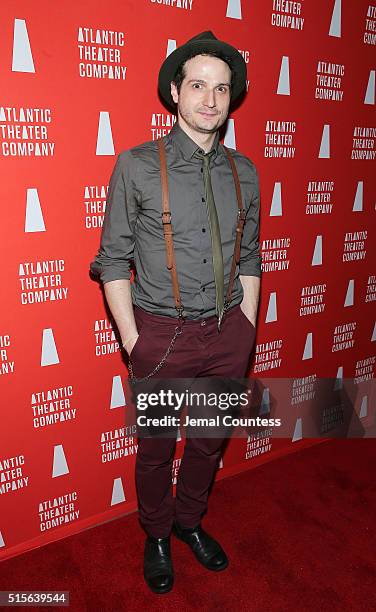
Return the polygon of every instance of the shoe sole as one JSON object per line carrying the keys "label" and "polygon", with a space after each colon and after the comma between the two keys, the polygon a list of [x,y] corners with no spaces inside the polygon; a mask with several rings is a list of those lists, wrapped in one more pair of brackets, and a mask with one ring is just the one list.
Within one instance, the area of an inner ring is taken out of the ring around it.
{"label": "shoe sole", "polygon": [[[196,559],[202,566],[211,571],[215,571],[218,572],[223,570],[227,568],[229,564],[229,562],[227,559],[226,563],[218,567],[209,567],[200,559],[196,556],[195,552],[191,549],[190,549],[192,553]],[[176,531],[175,529],[172,530],[177,539],[178,539],[184,543],[190,548],[188,543],[182,538],[180,536]]]}
{"label": "shoe sole", "polygon": [[172,589],[172,587],[165,590],[156,590],[148,585],[149,589],[155,594],[165,594],[171,591]]}
{"label": "shoe sole", "polygon": [[151,591],[156,594],[163,594],[167,593],[171,591],[174,585],[173,583],[170,587],[169,587],[162,590],[160,589],[156,589],[149,585],[145,577],[144,575],[144,577],[146,584]]}
{"label": "shoe sole", "polygon": [[202,562],[196,555],[194,555],[197,561],[204,567],[208,570],[218,572],[223,570],[227,568],[229,564],[228,560],[225,564],[224,564],[218,567],[209,567]]}

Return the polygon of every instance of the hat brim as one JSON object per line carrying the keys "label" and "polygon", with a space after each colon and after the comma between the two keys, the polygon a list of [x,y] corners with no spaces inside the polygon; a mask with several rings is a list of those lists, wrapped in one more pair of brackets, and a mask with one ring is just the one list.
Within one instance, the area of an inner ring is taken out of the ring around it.
{"label": "hat brim", "polygon": [[243,57],[235,47],[217,39],[212,40],[193,40],[179,47],[166,58],[160,69],[158,80],[158,86],[160,94],[163,99],[170,107],[174,107],[174,103],[171,94],[171,82],[174,78],[179,65],[190,57],[192,53],[204,53],[208,51],[214,51],[230,59],[235,76],[231,94],[231,103],[235,102],[245,89],[247,73],[246,64]]}

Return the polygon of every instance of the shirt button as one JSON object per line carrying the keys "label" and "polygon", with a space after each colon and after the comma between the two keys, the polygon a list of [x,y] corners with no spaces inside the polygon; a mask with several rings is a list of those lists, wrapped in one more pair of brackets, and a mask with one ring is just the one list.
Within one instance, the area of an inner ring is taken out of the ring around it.
{"label": "shirt button", "polygon": [[204,203],[205,202],[205,198],[203,196],[202,198],[202,202]]}
{"label": "shirt button", "polygon": [[202,292],[205,292],[205,287],[203,287],[202,290]]}
{"label": "shirt button", "polygon": [[206,321],[205,320],[201,322],[201,325],[202,327],[206,325]]}
{"label": "shirt button", "polygon": [[201,173],[203,173],[203,168],[200,169]]}
{"label": "shirt button", "polygon": [[202,232],[205,233],[206,231],[206,229],[204,228],[202,228]]}
{"label": "shirt button", "polygon": [[207,261],[207,259],[203,259],[203,263],[206,263]]}

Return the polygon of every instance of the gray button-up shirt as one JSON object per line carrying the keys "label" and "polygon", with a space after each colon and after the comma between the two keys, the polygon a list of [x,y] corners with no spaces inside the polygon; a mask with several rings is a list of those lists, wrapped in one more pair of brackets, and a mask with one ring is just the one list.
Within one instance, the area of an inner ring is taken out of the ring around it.
{"label": "gray button-up shirt", "polygon": [[[133,303],[154,314],[177,316],[170,273],[166,266],[165,238],[163,233],[160,168],[157,142],[149,141],[119,154],[110,181],[106,209],[99,252],[89,268],[104,283],[118,279],[130,279],[132,260],[136,271],[134,281],[131,285]],[[212,259],[210,228],[206,209],[202,162],[193,155],[200,148],[176,123],[170,133],[164,137],[167,160],[171,217],[176,264],[184,315],[190,319],[205,318],[216,313],[216,295]],[[261,259],[259,251],[259,187],[257,171],[252,161],[237,151],[232,151],[238,171],[246,217],[241,245],[241,256],[233,288],[231,308],[243,300],[243,289],[238,274],[261,277]],[[226,295],[234,249],[238,212],[235,186],[229,161],[217,134],[213,147],[216,151],[211,161],[211,182],[220,226],[224,267],[224,291]]]}

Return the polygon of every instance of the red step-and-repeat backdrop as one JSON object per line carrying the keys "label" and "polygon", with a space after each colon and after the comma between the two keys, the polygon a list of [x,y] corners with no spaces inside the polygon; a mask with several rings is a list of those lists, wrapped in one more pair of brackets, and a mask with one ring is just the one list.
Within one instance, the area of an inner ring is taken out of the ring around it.
{"label": "red step-and-repeat backdrop", "polygon": [[[4,0],[0,11],[0,172],[1,224],[0,383],[1,387],[0,470],[0,558],[6,558],[137,509],[133,472],[137,447],[134,423],[127,412],[126,371],[99,284],[89,278],[89,265],[98,249],[110,174],[120,151],[168,133],[176,118],[161,105],[156,88],[158,70],[167,53],[196,34],[207,29],[240,49],[248,66],[247,97],[228,122],[224,143],[247,154],[257,166],[261,189],[261,250],[263,262],[260,309],[251,376],[291,378],[291,391],[286,400],[293,416],[290,439],[276,439],[268,429],[261,435],[230,440],[216,477],[223,478],[314,442],[304,438],[304,422],[298,412],[315,390],[315,381],[324,376],[338,380],[354,379],[354,411],[365,426],[374,422],[374,398],[370,384],[375,373],[375,275],[372,224],[375,207],[375,164],[376,146],[375,87],[376,4],[370,0],[142,0],[71,0],[61,3]],[[185,439],[178,442],[172,478],[176,480]]]}

